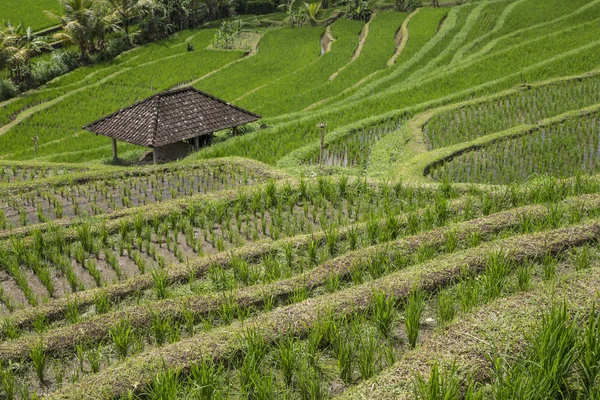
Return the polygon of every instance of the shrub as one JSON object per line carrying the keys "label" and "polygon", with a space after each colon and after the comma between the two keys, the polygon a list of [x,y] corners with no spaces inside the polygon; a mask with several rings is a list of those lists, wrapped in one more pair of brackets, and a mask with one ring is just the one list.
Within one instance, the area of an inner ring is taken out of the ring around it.
{"label": "shrub", "polygon": [[4,79],[0,80],[0,101],[8,100],[9,99],[17,95],[18,94],[18,90],[16,86],[8,79]]}

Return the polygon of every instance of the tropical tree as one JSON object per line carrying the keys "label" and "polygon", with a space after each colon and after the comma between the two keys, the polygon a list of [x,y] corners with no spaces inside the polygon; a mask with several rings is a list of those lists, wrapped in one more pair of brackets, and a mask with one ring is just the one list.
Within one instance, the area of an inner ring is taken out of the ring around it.
{"label": "tropical tree", "polygon": [[90,52],[101,49],[104,43],[104,38],[107,32],[107,25],[114,26],[110,24],[102,4],[101,0],[60,0],[64,12],[62,15],[54,11],[47,11],[47,14],[60,22],[63,31],[54,35],[55,39],[63,41],[67,43],[76,45],[79,49],[81,59],[88,59]]}
{"label": "tropical tree", "polygon": [[0,30],[0,69],[3,69],[7,67],[9,58],[8,45],[8,35],[6,31],[4,30]]}
{"label": "tropical tree", "polygon": [[111,11],[110,15],[116,19],[122,27],[126,35],[129,39],[129,30],[131,23],[134,18],[138,16],[138,0],[105,0],[107,5]]}
{"label": "tropical tree", "polygon": [[407,11],[411,11],[422,6],[422,1],[420,0],[396,0],[396,8],[400,11],[406,12]]}
{"label": "tropical tree", "polygon": [[350,19],[366,21],[370,16],[372,14],[372,10],[368,6],[368,0],[350,0],[348,3],[348,16]]}
{"label": "tropical tree", "polygon": [[310,3],[304,3],[304,11],[309,20],[309,21],[314,27],[317,23],[317,16],[319,11],[320,11],[322,3],[320,2],[314,2]]}
{"label": "tropical tree", "polygon": [[287,0],[287,2],[278,6],[281,9],[285,10],[285,11],[288,16],[287,20],[288,20],[290,27],[294,27],[298,21],[297,20],[299,13],[298,11],[294,10],[294,5],[296,1],[297,0]]}
{"label": "tropical tree", "polygon": [[140,26],[142,33],[142,41],[155,41],[167,36],[174,31],[174,26],[171,24],[167,7],[163,2],[155,0],[139,0],[138,6],[140,22]]}
{"label": "tropical tree", "polygon": [[14,27],[9,24],[6,31],[2,36],[2,49],[4,61],[9,67],[11,80],[16,83],[20,83],[24,81],[26,77],[24,73],[28,66],[31,58],[35,55],[39,53],[44,49],[53,49],[45,41],[34,35],[31,28],[22,29],[21,25]]}

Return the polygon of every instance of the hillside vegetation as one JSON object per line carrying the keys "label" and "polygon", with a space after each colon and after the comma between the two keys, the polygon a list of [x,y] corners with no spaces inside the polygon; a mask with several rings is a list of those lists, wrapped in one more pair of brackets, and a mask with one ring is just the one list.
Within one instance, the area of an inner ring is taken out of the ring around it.
{"label": "hillside vegetation", "polygon": [[[229,49],[219,48],[215,39],[232,20],[210,22],[203,28],[178,31],[167,39],[131,48],[112,60],[84,66],[0,104],[0,397],[8,399],[349,399],[600,399],[600,320],[598,316],[600,266],[600,0],[481,0],[397,10],[391,3],[370,1],[368,18],[347,19],[348,7],[339,5],[311,14],[277,13],[241,17],[243,28]],[[120,165],[113,162],[111,140],[83,130],[82,126],[155,93],[189,85],[264,116],[239,130],[241,135],[218,131],[214,143],[176,162],[150,166],[132,166],[147,149],[119,142]],[[303,26],[290,26],[290,15],[304,18]]]}

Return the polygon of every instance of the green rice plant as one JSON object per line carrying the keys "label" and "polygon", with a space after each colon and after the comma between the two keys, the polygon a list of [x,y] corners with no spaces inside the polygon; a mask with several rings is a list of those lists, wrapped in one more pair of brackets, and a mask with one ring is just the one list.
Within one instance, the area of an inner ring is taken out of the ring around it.
{"label": "green rice plant", "polygon": [[244,330],[241,338],[244,344],[244,353],[246,356],[250,355],[260,362],[266,355],[269,349],[269,347],[264,338],[260,330],[248,328]]}
{"label": "green rice plant", "polygon": [[367,270],[372,279],[376,279],[382,276],[388,269],[390,262],[385,251],[380,251],[375,254],[371,255],[369,260],[367,263]]}
{"label": "green rice plant", "polygon": [[506,255],[501,251],[488,253],[486,257],[485,270],[482,276],[482,283],[486,299],[489,301],[499,297],[504,289],[506,278],[511,269],[511,266]]}
{"label": "green rice plant", "polygon": [[45,371],[48,358],[43,342],[39,341],[31,348],[30,356],[35,371],[38,379],[41,384],[44,384],[45,380]]}
{"label": "green rice plant", "polygon": [[556,275],[556,271],[558,262],[556,258],[552,254],[551,252],[547,252],[544,256],[542,262],[543,276],[544,280],[549,280],[553,279]]}
{"label": "green rice plant", "polygon": [[102,352],[102,344],[98,344],[97,346],[87,351],[86,358],[90,367],[91,373],[98,373],[100,370],[100,364]]}
{"label": "green rice plant", "polygon": [[516,271],[517,279],[517,284],[520,291],[526,291],[530,289],[531,285],[532,267],[530,262],[524,262],[518,267]]}
{"label": "green rice plant", "polygon": [[321,383],[322,379],[318,371],[314,368],[306,368],[303,372],[299,377],[299,381],[300,393],[302,400],[320,400],[328,398],[327,392],[323,387]]}
{"label": "green rice plant", "polygon": [[437,297],[437,304],[438,316],[441,327],[442,326],[446,325],[454,319],[455,313],[454,297],[450,291],[444,290],[439,293]]}
{"label": "green rice plant", "polygon": [[59,389],[62,388],[65,374],[65,366],[63,365],[59,362],[54,362],[52,366],[52,370],[56,384],[56,385]]}
{"label": "green rice plant", "polygon": [[37,315],[36,315],[33,321],[33,325],[35,332],[40,333],[44,332],[48,327],[49,323],[47,317],[43,314],[39,314]]}
{"label": "green rice plant", "polygon": [[91,222],[87,221],[76,227],[77,234],[77,238],[82,247],[85,252],[89,253],[93,253],[94,242],[94,238],[91,231]]}
{"label": "green rice plant", "polygon": [[313,266],[317,264],[318,260],[317,262],[318,243],[313,237],[309,241],[307,245],[307,250],[309,262]]}
{"label": "green rice plant", "polygon": [[193,385],[192,393],[194,397],[203,400],[212,400],[218,392],[219,388],[219,381],[223,371],[223,367],[221,364],[215,365],[211,359],[204,359],[199,363],[191,366],[188,379]]}
{"label": "green rice plant", "polygon": [[428,379],[426,379],[419,373],[417,373],[414,385],[414,395],[415,399],[430,400],[446,400],[462,398],[461,388],[463,384],[457,376],[457,369],[455,363],[442,374],[440,372],[439,367],[437,362],[435,362],[431,369],[431,372]]}
{"label": "green rice plant", "polygon": [[282,275],[282,271],[281,266],[279,262],[276,257],[275,258],[272,254],[268,254],[263,257],[262,261],[264,268],[264,275],[267,282],[278,280]]}
{"label": "green rice plant", "polygon": [[223,300],[217,311],[217,315],[220,320],[225,324],[230,324],[233,320],[239,310],[239,307],[233,295],[226,294],[223,296]]}
{"label": "green rice plant", "polygon": [[595,391],[597,394],[598,384],[598,378],[600,375],[600,317],[597,313],[597,309],[593,307],[588,316],[588,320],[582,333],[579,347],[578,364],[579,375],[584,395],[593,398]]}
{"label": "green rice plant", "polygon": [[560,305],[554,304],[550,310],[542,316],[540,326],[533,335],[530,342],[530,348],[525,356],[516,362],[511,364],[501,357],[494,357],[494,372],[495,378],[492,384],[492,396],[499,399],[526,398],[558,398],[568,395],[568,387],[567,380],[577,361],[577,330],[576,321],[570,317],[567,305],[564,303]]}
{"label": "green rice plant", "polygon": [[332,271],[329,275],[327,279],[325,284],[325,288],[328,293],[332,293],[336,291],[340,288],[340,276]]}
{"label": "green rice plant", "polygon": [[104,291],[99,292],[94,301],[95,311],[98,314],[105,314],[109,312],[111,307],[111,302],[106,291],[102,290]]}
{"label": "green rice plant", "polygon": [[406,303],[404,311],[405,326],[409,344],[413,348],[416,346],[421,324],[421,319],[425,306],[425,294],[421,291],[417,289],[413,289]]}
{"label": "green rice plant", "polygon": [[80,318],[80,314],[79,305],[76,298],[72,301],[68,301],[67,306],[66,315],[67,319],[70,323],[74,324],[78,322]]}
{"label": "green rice plant", "polygon": [[362,284],[364,280],[363,277],[363,266],[360,264],[355,264],[350,270],[350,276],[352,284],[357,285]]}
{"label": "green rice plant", "polygon": [[396,299],[392,296],[387,296],[385,292],[381,291],[374,291],[371,301],[371,312],[372,318],[378,330],[384,338],[389,338],[396,315],[394,306],[395,306]]}
{"label": "green rice plant", "polygon": [[178,393],[182,385],[181,380],[181,374],[179,369],[166,369],[165,371],[158,374],[152,382],[149,388],[144,391],[144,395],[153,400],[168,400],[177,398]]}
{"label": "green rice plant", "polygon": [[282,372],[285,383],[289,386],[292,384],[293,375],[297,367],[298,359],[297,341],[292,335],[284,335],[277,343],[278,364]]}
{"label": "green rice plant", "polygon": [[356,226],[352,226],[348,232],[347,235],[349,249],[352,251],[357,249],[358,244],[359,232],[358,228]]}
{"label": "green rice plant", "polygon": [[307,299],[309,296],[308,290],[305,284],[301,283],[300,284],[299,283],[290,297],[290,301],[289,299],[290,304],[301,302]]}
{"label": "green rice plant", "polygon": [[458,236],[455,231],[452,230],[448,231],[444,234],[445,242],[445,249],[447,253],[453,253],[456,249],[458,245]]}
{"label": "green rice plant", "polygon": [[0,368],[0,382],[3,393],[7,400],[12,400],[16,398],[17,392],[17,382],[15,377],[14,370],[17,367],[13,365],[12,361],[9,361],[7,365],[2,365],[2,368]]}
{"label": "green rice plant", "polygon": [[151,328],[153,336],[157,346],[162,346],[166,342],[170,327],[173,322],[168,318],[163,317],[158,310],[150,310],[151,320]]}
{"label": "green rice plant", "polygon": [[333,227],[328,228],[325,233],[326,237],[326,243],[327,247],[330,257],[334,257],[338,249],[339,236],[339,232],[338,230],[333,228]]}
{"label": "green rice plant", "polygon": [[109,330],[109,335],[112,341],[115,346],[118,356],[122,359],[126,358],[134,339],[134,332],[131,323],[128,319],[122,318],[112,326]]}
{"label": "green rice plant", "polygon": [[153,283],[153,288],[156,295],[158,299],[164,299],[168,297],[169,293],[168,274],[166,270],[161,268],[154,268],[151,272],[152,279]]}
{"label": "green rice plant", "polygon": [[379,344],[373,332],[369,330],[363,333],[360,337],[358,343],[358,351],[357,356],[358,362],[358,366],[362,379],[368,379],[375,375],[377,358],[377,348]]}
{"label": "green rice plant", "polygon": [[237,280],[241,282],[245,285],[248,285],[250,278],[250,269],[248,265],[248,262],[238,257],[232,257],[231,262],[231,267],[233,271],[234,275]]}
{"label": "green rice plant", "polygon": [[354,342],[345,335],[338,335],[338,339],[334,342],[333,349],[334,355],[336,359],[340,378],[344,383],[349,384],[352,382],[353,378],[354,367],[353,363],[354,359]]}
{"label": "green rice plant", "polygon": [[591,264],[591,257],[590,248],[588,244],[586,244],[581,247],[575,250],[574,252],[575,264],[576,270],[581,270],[588,269]]}

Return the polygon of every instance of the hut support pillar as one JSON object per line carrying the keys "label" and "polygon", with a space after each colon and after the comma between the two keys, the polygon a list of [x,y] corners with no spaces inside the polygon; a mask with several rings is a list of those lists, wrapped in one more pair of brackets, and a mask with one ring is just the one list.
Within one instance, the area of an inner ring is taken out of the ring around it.
{"label": "hut support pillar", "polygon": [[194,146],[196,151],[199,150],[200,146],[200,140],[199,136],[198,136],[194,138]]}
{"label": "hut support pillar", "polygon": [[153,163],[156,164],[157,164],[157,149],[155,148],[154,147],[152,151],[153,155]]}
{"label": "hut support pillar", "polygon": [[113,160],[117,161],[116,160],[118,159],[117,150],[117,141],[116,139],[112,139],[112,146]]}
{"label": "hut support pillar", "polygon": [[235,126],[233,128],[233,136],[238,136],[238,128],[239,127]]}

